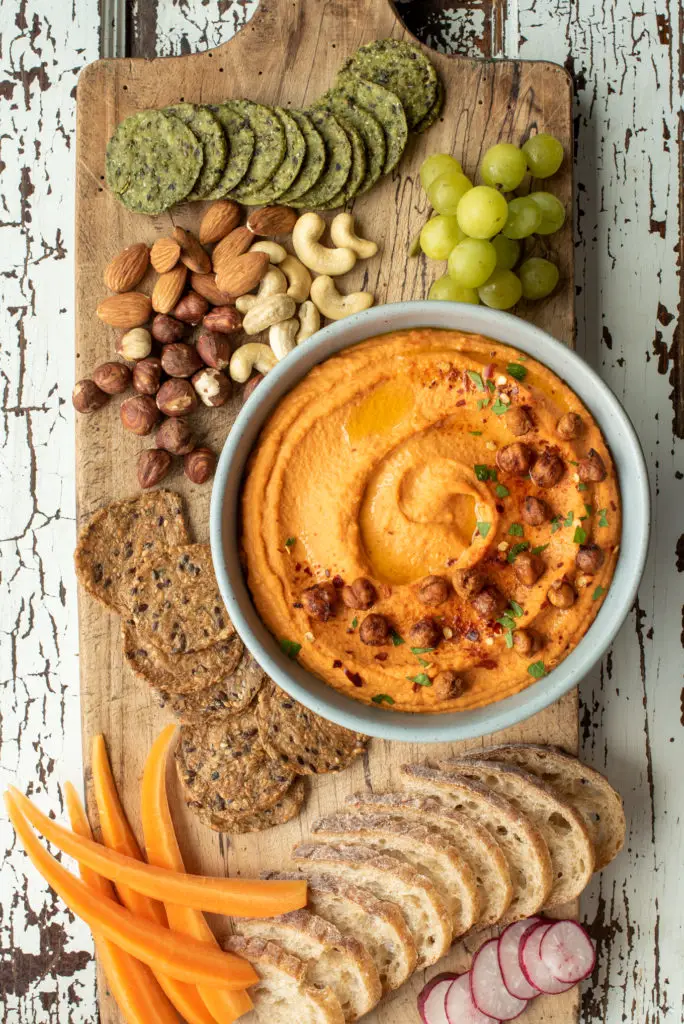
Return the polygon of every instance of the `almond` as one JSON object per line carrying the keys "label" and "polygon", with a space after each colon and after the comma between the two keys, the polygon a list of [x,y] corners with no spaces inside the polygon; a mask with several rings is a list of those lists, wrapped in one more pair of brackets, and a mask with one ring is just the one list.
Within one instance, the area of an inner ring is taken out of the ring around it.
{"label": "almond", "polygon": [[154,287],[152,295],[152,308],[157,312],[167,314],[171,312],[178,302],[184,289],[187,275],[187,266],[180,264],[171,270],[160,275]]}
{"label": "almond", "polygon": [[197,274],[193,273],[191,276],[191,288],[206,299],[213,305],[224,305],[230,303],[230,297],[217,288],[215,274]]}
{"label": "almond", "polygon": [[168,237],[164,237],[157,240],[152,247],[150,257],[153,268],[160,274],[165,273],[174,268],[180,258],[181,252],[180,246],[174,238]]}
{"label": "almond", "polygon": [[222,264],[229,260],[246,252],[252,244],[254,240],[252,232],[245,226],[235,228],[219,242],[213,250],[212,259],[214,271],[217,272]]}
{"label": "almond", "polygon": [[127,292],[136,286],[142,279],[149,264],[150,252],[146,244],[140,243],[125,248],[114,257],[107,266],[104,273],[104,283],[106,287],[115,292],[120,293]]}
{"label": "almond", "polygon": [[180,246],[181,252],[180,258],[182,263],[194,273],[209,273],[212,268],[211,259],[194,235],[180,227],[175,227],[174,232],[174,238]]}
{"label": "almond", "polygon": [[295,210],[286,206],[274,205],[264,207],[252,212],[247,221],[247,227],[255,234],[265,236],[273,236],[291,233],[298,216]]}
{"label": "almond", "polygon": [[137,327],[147,322],[150,318],[152,307],[149,296],[136,292],[127,292],[108,297],[99,304],[96,311],[97,315],[103,322],[115,327],[127,329]]}
{"label": "almond", "polygon": [[215,243],[219,241],[231,232],[239,223],[241,215],[241,207],[232,200],[219,200],[211,205],[207,210],[202,219],[199,230],[199,240],[202,244]]}
{"label": "almond", "polygon": [[266,253],[252,252],[237,256],[221,265],[221,269],[217,274],[217,284],[220,290],[232,297],[240,296],[252,290],[263,278],[269,266],[269,258]]}

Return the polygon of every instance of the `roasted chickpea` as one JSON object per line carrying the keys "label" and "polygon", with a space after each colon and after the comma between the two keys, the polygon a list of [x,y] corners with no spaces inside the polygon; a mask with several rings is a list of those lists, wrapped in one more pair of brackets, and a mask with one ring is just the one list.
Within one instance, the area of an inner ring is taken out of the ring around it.
{"label": "roasted chickpea", "polygon": [[514,565],[514,573],[519,582],[525,586],[533,586],[545,571],[545,566],[542,559],[528,551],[524,551],[519,554],[516,559]]}
{"label": "roasted chickpea", "polygon": [[476,596],[483,588],[487,582],[486,576],[477,568],[472,567],[470,568],[455,570],[452,580],[454,588],[459,596],[465,600],[469,600]]}
{"label": "roasted chickpea", "polygon": [[564,580],[556,580],[550,587],[547,593],[548,600],[554,606],[560,609],[566,609],[571,607],[574,603],[576,599],[576,594],[571,584]]}
{"label": "roasted chickpea", "polygon": [[366,617],[360,625],[359,636],[362,642],[367,645],[374,646],[380,646],[384,645],[389,641],[390,633],[390,627],[388,621],[383,615],[372,613]]}
{"label": "roasted chickpea", "polygon": [[364,577],[359,577],[350,585],[344,586],[341,593],[343,603],[349,608],[356,610],[369,610],[377,599],[377,593],[375,588],[371,581]]}
{"label": "roasted chickpea", "polygon": [[534,630],[520,629],[513,632],[513,647],[518,654],[523,657],[528,657],[540,650],[543,645],[541,637]]}
{"label": "roasted chickpea", "polygon": [[605,559],[605,553],[598,545],[594,544],[580,546],[575,559],[576,566],[581,573],[591,576],[598,572],[604,563]]}
{"label": "roasted chickpea", "polygon": [[423,648],[434,648],[438,646],[443,637],[442,631],[438,624],[431,617],[426,617],[413,624],[409,631],[409,636],[412,646]]}
{"label": "roasted chickpea", "polygon": [[531,448],[527,445],[521,442],[514,442],[511,444],[503,447],[498,450],[496,457],[496,464],[501,471],[508,474],[523,476],[528,473],[532,464],[534,458],[534,454]]}
{"label": "roasted chickpea", "polygon": [[494,585],[488,585],[483,588],[479,594],[472,598],[471,603],[477,614],[483,619],[490,620],[494,620],[502,615],[508,604],[508,601]]}
{"label": "roasted chickpea", "polygon": [[523,519],[527,524],[535,526],[541,525],[549,519],[549,509],[545,502],[541,499],[531,496],[527,496],[524,501],[521,514]]}
{"label": "roasted chickpea", "polygon": [[452,670],[445,670],[438,673],[433,682],[433,692],[436,700],[441,701],[450,700],[458,697],[465,691],[465,683],[462,677]]}
{"label": "roasted chickpea", "polygon": [[529,432],[533,427],[533,422],[526,408],[515,406],[510,408],[504,418],[504,423],[511,433],[517,436],[521,436]]}
{"label": "roasted chickpea", "polygon": [[570,412],[563,415],[556,424],[556,431],[559,437],[564,440],[571,440],[577,438],[583,430],[583,422],[581,418],[577,413]]}
{"label": "roasted chickpea", "polygon": [[563,461],[557,453],[551,449],[545,449],[540,455],[529,472],[533,482],[538,486],[544,488],[548,488],[553,486],[558,483],[562,476],[565,468]]}
{"label": "roasted chickpea", "polygon": [[322,622],[328,621],[335,613],[337,601],[337,593],[332,583],[324,582],[311,586],[302,592],[302,602],[307,613],[313,618]]}
{"label": "roasted chickpea", "polygon": [[416,588],[416,595],[419,601],[424,604],[430,606],[438,606],[444,603],[448,599],[449,593],[449,582],[445,577],[434,575],[430,575],[421,580]]}
{"label": "roasted chickpea", "polygon": [[588,452],[586,457],[579,460],[578,473],[581,481],[585,483],[593,483],[602,481],[607,477],[607,472],[602,457],[592,447]]}

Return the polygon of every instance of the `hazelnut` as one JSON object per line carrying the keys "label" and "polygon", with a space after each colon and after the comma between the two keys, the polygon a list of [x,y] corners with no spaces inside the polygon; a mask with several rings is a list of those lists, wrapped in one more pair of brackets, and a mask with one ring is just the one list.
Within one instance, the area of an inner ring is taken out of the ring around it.
{"label": "hazelnut", "polygon": [[195,347],[182,342],[175,342],[164,346],[161,355],[161,366],[168,375],[175,378],[189,378],[202,367],[203,363]]}
{"label": "hazelnut", "polygon": [[433,575],[429,575],[420,581],[416,588],[416,595],[419,601],[424,604],[430,606],[438,606],[444,603],[448,599],[449,593],[449,583],[447,579],[441,576]]}
{"label": "hazelnut", "polygon": [[124,393],[130,385],[131,379],[131,372],[128,366],[123,363],[117,362],[107,362],[99,366],[93,371],[92,379],[98,387],[109,395]]}
{"label": "hazelnut", "polygon": [[483,589],[487,582],[485,575],[478,569],[474,567],[460,569],[455,571],[452,579],[453,585],[459,597],[470,600],[474,597]]}
{"label": "hazelnut", "polygon": [[558,483],[564,473],[565,467],[564,463],[559,454],[552,449],[546,448],[539,456],[530,471],[530,476],[532,480],[538,487],[545,488],[551,487]]}
{"label": "hazelnut", "polygon": [[109,400],[109,395],[98,386],[93,380],[88,379],[84,379],[76,383],[72,393],[72,403],[77,412],[84,414],[89,414],[94,412],[104,406]]}
{"label": "hazelnut", "polygon": [[324,582],[312,586],[304,590],[301,596],[305,611],[310,616],[318,621],[326,622],[335,614],[337,602],[337,593],[333,583]]}
{"label": "hazelnut", "polygon": [[578,473],[581,481],[585,483],[593,483],[603,481],[607,475],[605,465],[600,455],[592,447],[588,452],[586,457],[579,461]]}
{"label": "hazelnut", "polygon": [[569,412],[560,417],[556,425],[556,431],[559,437],[564,440],[571,440],[577,438],[583,430],[583,423],[582,419],[577,413]]}
{"label": "hazelnut", "polygon": [[528,525],[538,526],[543,524],[549,517],[549,509],[545,502],[541,499],[531,496],[527,496],[524,501],[521,513],[523,519]]}
{"label": "hazelnut", "polygon": [[347,585],[342,588],[341,594],[342,600],[346,607],[356,610],[366,610],[370,609],[377,599],[377,593],[371,581],[364,577],[359,577],[353,581],[352,585]]}
{"label": "hazelnut", "polygon": [[226,370],[229,366],[232,350],[230,342],[227,336],[204,329],[200,333],[196,345],[197,351],[204,363],[208,366],[221,370]]}
{"label": "hazelnut", "polygon": [[576,566],[580,572],[590,576],[595,574],[603,566],[605,559],[605,554],[601,548],[594,543],[589,545],[581,545],[575,559]]}
{"label": "hazelnut", "polygon": [[522,407],[511,407],[504,418],[504,422],[509,431],[516,436],[521,436],[529,432],[533,427],[533,422],[528,412]]}
{"label": "hazelnut", "polygon": [[550,603],[557,608],[564,609],[570,608],[574,604],[576,597],[575,592],[571,584],[564,580],[560,579],[555,581],[550,587],[547,593],[547,597]]}
{"label": "hazelnut", "polygon": [[158,358],[151,356],[137,362],[133,370],[132,381],[134,390],[139,394],[155,395],[159,389],[161,382],[162,367],[161,362]]}
{"label": "hazelnut", "polygon": [[171,418],[164,421],[156,432],[155,440],[156,446],[176,455],[186,455],[194,449],[196,443],[190,427],[186,420],[179,418]]}
{"label": "hazelnut", "polygon": [[219,370],[209,367],[205,367],[194,374],[191,380],[197,394],[203,404],[209,407],[218,407],[224,405],[232,395],[232,385],[230,379]]}
{"label": "hazelnut", "polygon": [[480,618],[487,620],[494,620],[502,615],[508,604],[507,600],[495,586],[491,585],[487,585],[476,596],[472,598],[471,603],[474,609]]}
{"label": "hazelnut", "polygon": [[192,483],[199,484],[205,484],[213,475],[216,468],[216,455],[209,449],[205,447],[201,448],[197,448],[184,456],[184,472],[186,476]]}
{"label": "hazelnut", "polygon": [[229,305],[215,307],[203,318],[203,326],[212,331],[225,334],[233,333],[242,327],[242,316],[234,306]]}
{"label": "hazelnut", "polygon": [[146,395],[136,395],[125,400],[120,407],[120,416],[123,427],[139,436],[144,436],[150,433],[154,427],[159,417],[159,413],[153,398]]}
{"label": "hazelnut", "polygon": [[180,341],[184,337],[186,330],[186,325],[180,321],[169,315],[160,313],[156,315],[152,323],[151,331],[153,336],[160,344],[164,345]]}
{"label": "hazelnut", "polygon": [[198,325],[209,309],[209,305],[208,300],[191,289],[180,301],[173,310],[173,316],[177,319],[193,326]]}
{"label": "hazelnut", "polygon": [[433,692],[436,700],[440,701],[444,701],[457,698],[464,692],[465,687],[465,683],[462,677],[452,670],[445,670],[438,673],[433,682]]}
{"label": "hazelnut", "polygon": [[120,337],[116,347],[117,352],[124,358],[130,361],[136,361],[145,358],[150,354],[152,347],[152,339],[149,331],[142,327],[136,327]]}
{"label": "hazelnut", "polygon": [[533,586],[545,571],[545,566],[542,559],[528,551],[523,551],[517,557],[514,564],[514,572],[517,579],[521,584],[528,587]]}
{"label": "hazelnut", "polygon": [[532,630],[522,629],[518,629],[513,632],[513,648],[521,657],[528,657],[534,654],[542,648],[543,642],[539,634]]}
{"label": "hazelnut", "polygon": [[412,625],[409,631],[409,636],[412,646],[423,648],[436,648],[442,640],[443,636],[442,632],[435,620],[430,617],[425,617]]}
{"label": "hazelnut", "polygon": [[265,375],[257,373],[248,380],[243,389],[243,403],[247,400],[263,380]]}
{"label": "hazelnut", "polygon": [[167,451],[156,448],[142,450],[138,455],[137,466],[137,475],[139,484],[142,489],[146,489],[155,486],[167,475],[172,463],[172,457]]}
{"label": "hazelnut", "polygon": [[175,378],[164,383],[158,392],[156,398],[157,407],[165,416],[176,417],[183,416],[192,412],[197,408],[198,402],[195,392],[190,382],[186,380]]}
{"label": "hazelnut", "polygon": [[531,448],[527,445],[521,442],[516,442],[498,449],[496,457],[496,463],[499,469],[504,473],[522,476],[527,474],[533,461],[534,454]]}
{"label": "hazelnut", "polygon": [[372,613],[363,620],[360,626],[359,633],[360,640],[365,644],[371,646],[382,646],[388,643],[390,636],[390,627],[388,621],[383,615]]}

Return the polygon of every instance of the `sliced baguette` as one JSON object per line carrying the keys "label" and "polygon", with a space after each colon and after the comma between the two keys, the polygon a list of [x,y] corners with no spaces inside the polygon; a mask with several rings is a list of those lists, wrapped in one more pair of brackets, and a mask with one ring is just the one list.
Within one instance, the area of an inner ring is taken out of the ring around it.
{"label": "sliced baguette", "polygon": [[553,873],[553,885],[544,906],[548,908],[562,905],[578,897],[588,883],[593,872],[595,858],[593,845],[583,821],[579,814],[540,780],[515,766],[471,759],[451,759],[442,763],[445,770],[456,771],[472,781],[478,782],[505,798],[534,824],[543,836],[550,853]]}
{"label": "sliced baguette", "polygon": [[624,846],[626,824],[622,798],[602,774],[559,748],[527,744],[507,744],[472,753],[476,759],[512,764],[539,778],[571,805],[582,817],[594,845],[596,856],[594,870],[598,871],[611,862]]}
{"label": "sliced baguette", "polygon": [[506,923],[534,915],[546,904],[553,882],[550,854],[543,837],[537,828],[506,800],[477,783],[451,772],[422,765],[402,765],[402,781],[413,790],[440,797],[453,809],[461,812],[486,827],[499,844],[508,862],[513,890],[511,903],[501,922]]}
{"label": "sliced baguette", "polygon": [[305,843],[296,847],[291,856],[301,871],[317,873],[323,872],[370,890],[377,898],[395,903],[401,911],[415,943],[417,952],[417,967],[424,967],[435,963],[448,952],[452,938],[451,919],[444,900],[428,878],[411,867],[395,858],[358,846],[343,844],[334,845]]}
{"label": "sliced baguette", "polygon": [[343,935],[335,925],[306,909],[302,909],[268,919],[236,919],[233,924],[237,932],[247,937],[275,941],[287,952],[296,956],[305,963],[307,970],[307,982],[317,987],[329,985],[341,1006],[346,1021],[352,1022],[371,1010],[378,1002],[382,994],[380,979],[371,955],[357,938]]}
{"label": "sliced baguette", "polygon": [[385,813],[403,820],[419,823],[429,828],[430,832],[456,848],[471,867],[477,884],[480,901],[480,912],[474,927],[485,928],[498,922],[509,907],[512,897],[512,887],[508,863],[498,844],[486,828],[458,811],[449,810],[439,798],[415,796],[405,793],[375,793],[368,791],[349,796],[346,802],[360,814]]}
{"label": "sliced baguette", "polygon": [[243,957],[251,963],[260,979],[249,991],[254,1003],[254,1010],[240,1018],[241,1024],[292,1024],[294,1020],[299,1024],[344,1024],[344,1015],[338,1001],[329,986],[317,987],[307,982],[307,966],[296,957],[286,952],[275,942],[239,936],[230,936],[224,943],[226,949]]}
{"label": "sliced baguette", "polygon": [[[358,938],[372,956],[381,981],[383,993],[399,988],[415,970],[417,959],[415,943],[397,904],[376,898],[369,890],[334,878],[330,875],[308,875],[308,909],[334,924],[342,934]],[[300,877],[272,872],[263,876],[269,879],[290,879]]]}
{"label": "sliced baguette", "polygon": [[479,899],[476,881],[472,870],[456,849],[440,836],[430,832],[425,826],[400,820],[384,814],[364,815],[350,813],[333,815],[316,821],[312,827],[312,837],[315,841],[333,844],[344,843],[358,845],[397,857],[402,861],[411,865],[431,880],[444,898],[451,915],[454,938],[462,935],[472,927],[479,915]]}

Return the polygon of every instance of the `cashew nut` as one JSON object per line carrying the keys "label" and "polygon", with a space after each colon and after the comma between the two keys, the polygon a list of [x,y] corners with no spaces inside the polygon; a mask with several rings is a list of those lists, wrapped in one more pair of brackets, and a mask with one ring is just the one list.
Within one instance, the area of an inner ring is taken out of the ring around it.
{"label": "cashew nut", "polygon": [[375,242],[361,238],[356,233],[354,227],[354,219],[352,213],[342,212],[333,219],[330,230],[331,239],[337,247],[346,247],[353,250],[359,258],[363,259],[372,257],[377,253],[378,247]]}
{"label": "cashew nut", "polygon": [[241,346],[232,355],[229,368],[230,378],[239,383],[245,383],[249,378],[253,370],[257,370],[259,373],[266,374],[276,365],[277,360],[272,350],[268,345],[255,342],[251,342]]}
{"label": "cashew nut", "polygon": [[251,294],[246,294],[236,298],[235,303],[237,309],[240,313],[245,314],[259,301],[257,295]]}
{"label": "cashew nut", "polygon": [[296,309],[296,304],[293,298],[284,294],[276,294],[263,298],[257,296],[258,300],[244,316],[243,329],[247,335],[255,335],[267,329],[272,325],[293,317]]}
{"label": "cashew nut", "polygon": [[312,280],[311,275],[306,267],[295,257],[288,254],[278,267],[285,276],[288,282],[287,294],[293,298],[297,302],[303,302],[308,298]]}
{"label": "cashew nut", "polygon": [[295,340],[298,345],[316,333],[320,328],[320,316],[319,311],[315,305],[311,300],[307,300],[301,305],[298,313],[299,321],[299,329]]}
{"label": "cashew nut", "polygon": [[287,289],[287,281],[284,275],[278,267],[272,265],[261,280],[257,295],[258,300],[277,294],[285,294]]}
{"label": "cashew nut", "polygon": [[278,362],[296,347],[296,342],[295,338],[299,328],[299,322],[296,318],[292,318],[273,325],[269,328],[269,342],[272,350]]}
{"label": "cashew nut", "polygon": [[343,296],[337,290],[334,282],[330,276],[323,275],[314,279],[311,289],[311,298],[322,315],[332,320],[338,320],[371,307],[374,302],[374,296],[368,292],[356,292]]}
{"label": "cashew nut", "polygon": [[283,246],[273,241],[264,239],[256,242],[252,245],[248,251],[253,252],[263,252],[267,253],[271,264],[280,264],[285,258],[287,253]]}
{"label": "cashew nut", "polygon": [[350,248],[331,249],[318,242],[326,227],[326,221],[314,212],[307,212],[298,218],[292,232],[292,241],[296,254],[305,266],[319,274],[336,276],[346,273],[352,269],[357,259],[356,253]]}

